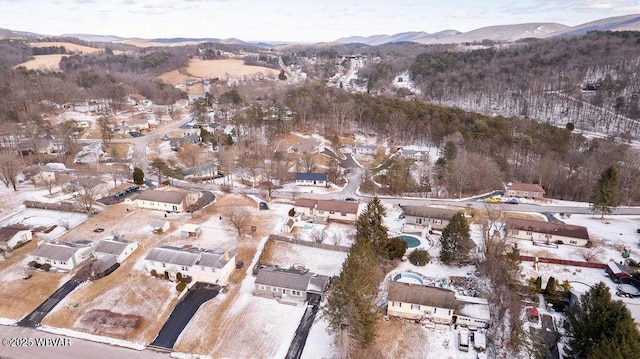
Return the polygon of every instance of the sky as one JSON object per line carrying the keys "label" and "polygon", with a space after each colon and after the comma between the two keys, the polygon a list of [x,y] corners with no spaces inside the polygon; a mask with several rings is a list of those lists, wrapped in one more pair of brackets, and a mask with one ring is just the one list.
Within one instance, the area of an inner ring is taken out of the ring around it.
{"label": "sky", "polygon": [[538,22],[554,22],[572,26],[608,17],[640,13],[640,0],[410,0],[110,0],[0,0],[0,28],[49,35],[77,34],[113,35],[122,37],[157,38],[181,37],[236,38],[246,41],[324,42],[350,36],[365,36],[413,31],[432,33],[451,29],[465,32],[486,26]]}

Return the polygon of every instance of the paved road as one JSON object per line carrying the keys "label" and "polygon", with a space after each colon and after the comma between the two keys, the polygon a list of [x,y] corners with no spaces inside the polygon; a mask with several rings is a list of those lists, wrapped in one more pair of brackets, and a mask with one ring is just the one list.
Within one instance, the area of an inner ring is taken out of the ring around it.
{"label": "paved road", "polygon": [[34,345],[18,347],[14,346],[4,346],[0,347],[0,358],[21,359],[67,359],[71,358],[104,359],[126,358],[137,359],[165,359],[170,358],[169,354],[158,353],[150,350],[146,350],[140,351],[96,342],[43,332],[32,328],[0,325],[0,336],[3,338],[42,338],[59,339],[58,346],[37,346],[34,341]]}
{"label": "paved road", "polygon": [[201,283],[196,283],[180,302],[176,306],[162,328],[159,333],[150,346],[154,346],[168,349],[172,349],[177,339],[188,323],[195,314],[202,304],[212,299],[218,295],[220,290],[220,286]]}
{"label": "paved road", "polygon": [[320,301],[320,295],[314,294],[310,294],[308,305],[296,331],[286,356],[285,359],[299,359],[303,352],[309,332],[319,309]]}

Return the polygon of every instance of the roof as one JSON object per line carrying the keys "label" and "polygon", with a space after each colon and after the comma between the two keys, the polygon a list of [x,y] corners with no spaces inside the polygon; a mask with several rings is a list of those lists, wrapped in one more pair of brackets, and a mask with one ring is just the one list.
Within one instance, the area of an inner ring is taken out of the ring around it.
{"label": "roof", "polygon": [[135,243],[127,240],[117,239],[102,239],[95,248],[95,252],[108,254],[119,255],[123,253],[130,244]]}
{"label": "roof", "polygon": [[27,228],[19,227],[4,227],[0,228],[0,242],[7,242],[13,238],[16,234],[22,231],[31,231]]}
{"label": "roof", "polygon": [[74,253],[83,248],[86,248],[86,246],[75,246],[69,243],[43,243],[31,253],[31,256],[48,258],[52,260],[64,261],[68,261],[74,254]]}
{"label": "roof", "polygon": [[200,259],[200,250],[193,248],[185,249],[169,246],[155,247],[151,249],[145,258],[147,260],[183,266],[192,266]]}
{"label": "roof", "polygon": [[446,220],[450,220],[458,213],[463,213],[463,211],[461,210],[427,206],[406,206],[405,212],[405,216],[409,216],[429,218],[433,218]]}
{"label": "roof", "polygon": [[208,174],[214,172],[213,170],[218,166],[210,162],[206,163],[198,166],[190,167],[183,169],[182,172],[183,176],[187,176],[197,174]]}
{"label": "roof", "polygon": [[515,229],[562,236],[589,240],[588,231],[586,227],[567,224],[563,223],[558,223],[523,219],[517,218],[506,218],[506,225],[508,229]]}
{"label": "roof", "polygon": [[149,224],[151,227],[156,228],[160,228],[164,227],[167,222],[168,224],[168,221],[160,220],[152,220]]}
{"label": "roof", "polygon": [[357,202],[342,201],[334,200],[317,200],[311,199],[299,198],[294,201],[294,206],[298,207],[313,208],[320,210],[327,211],[341,212],[348,213],[357,214],[359,206]]}
{"label": "roof", "polygon": [[181,226],[181,231],[193,232],[200,231],[201,229],[201,225],[197,224],[187,223]]}
{"label": "roof", "polygon": [[138,195],[137,200],[142,200],[158,202],[178,204],[182,203],[185,198],[188,194],[188,192],[168,191],[149,190],[144,191]]}
{"label": "roof", "polygon": [[518,183],[512,183],[509,185],[507,185],[507,189],[510,190],[518,191],[535,192],[546,193],[542,187],[538,184]]}
{"label": "roof", "polygon": [[359,149],[373,150],[377,150],[377,146],[375,145],[357,145],[356,148]]}
{"label": "roof", "polygon": [[478,304],[464,303],[460,303],[459,307],[455,313],[461,315],[468,317],[484,320],[490,320],[490,312],[488,304]]}
{"label": "roof", "polygon": [[[219,268],[223,268],[228,262],[233,261],[236,255],[235,252],[226,251],[219,249],[214,250],[206,250],[201,253],[200,259],[197,263],[197,265],[208,267]],[[225,252],[228,253],[228,259],[225,259]]]}
{"label": "roof", "polygon": [[327,179],[327,174],[325,173],[296,173],[296,175],[295,179],[298,180],[309,180],[322,181],[326,181]]}
{"label": "roof", "polygon": [[393,301],[430,306],[439,308],[454,309],[456,308],[456,301],[455,294],[453,291],[436,287],[428,286],[414,285],[406,283],[391,281],[389,284],[388,297],[388,301]]}
{"label": "roof", "polygon": [[255,283],[261,285],[265,285],[302,291],[308,291],[320,293],[324,290],[329,278],[326,276],[320,275],[306,271],[293,268],[288,268],[266,267],[261,269],[258,273]]}
{"label": "roof", "polygon": [[28,168],[24,171],[25,174],[29,176],[33,176],[44,172],[54,172],[54,169],[47,165],[35,165]]}

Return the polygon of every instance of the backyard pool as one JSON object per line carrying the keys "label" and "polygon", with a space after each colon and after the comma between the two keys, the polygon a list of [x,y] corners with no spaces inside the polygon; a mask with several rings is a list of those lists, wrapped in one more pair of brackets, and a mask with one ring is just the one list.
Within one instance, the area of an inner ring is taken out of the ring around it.
{"label": "backyard pool", "polygon": [[416,274],[403,272],[403,273],[396,274],[393,279],[394,281],[412,284],[424,285],[424,281],[420,276],[416,275]]}
{"label": "backyard pool", "polygon": [[410,235],[403,234],[398,237],[405,241],[408,245],[408,248],[414,248],[420,245],[421,243],[420,239],[414,236]]}

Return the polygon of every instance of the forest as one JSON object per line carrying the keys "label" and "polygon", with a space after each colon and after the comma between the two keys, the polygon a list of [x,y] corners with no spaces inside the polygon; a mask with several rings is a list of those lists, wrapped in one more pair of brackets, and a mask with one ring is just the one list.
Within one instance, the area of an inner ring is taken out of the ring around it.
{"label": "forest", "polygon": [[[372,47],[358,44],[316,48],[292,47],[283,53],[284,62],[294,62],[301,56],[315,56],[334,62],[345,52],[360,51],[375,59],[358,74],[368,82],[369,93],[350,93],[338,88],[329,88],[314,79],[295,86],[259,89],[247,85],[236,89],[242,100],[233,106],[246,108],[231,119],[238,126],[260,129],[265,141],[292,130],[323,134],[327,138],[364,136],[397,146],[416,145],[437,147],[441,151],[435,165],[419,176],[426,180],[406,181],[407,176],[394,176],[405,180],[406,186],[392,185],[398,179],[388,173],[382,178],[395,193],[422,192],[429,188],[444,187],[449,195],[463,196],[499,188],[501,181],[517,181],[541,184],[551,198],[587,201],[600,173],[613,163],[619,168],[621,204],[637,204],[640,200],[640,157],[629,141],[637,135],[637,69],[640,52],[640,32],[609,33],[595,32],[579,37],[540,40],[528,39],[510,44],[484,43],[458,46],[444,45],[391,44]],[[44,72],[11,67],[32,57],[32,49],[22,41],[1,40],[0,55],[0,123],[41,122],[40,115],[48,110],[47,106],[82,99],[107,98],[117,105],[129,93],[138,93],[158,104],[170,104],[187,95],[155,78],[158,74],[184,66],[192,57],[215,58],[225,51],[241,49],[242,45],[204,44],[188,46],[147,48],[124,52],[107,49],[93,54],[64,56],[61,64],[62,72]],[[384,90],[395,73],[409,69],[423,95],[407,97],[401,93]],[[401,174],[419,170],[409,160],[386,165]],[[247,60],[274,65],[275,54],[263,53]],[[610,134],[603,139],[581,134],[585,128]],[[210,97],[221,103],[223,93],[218,91]],[[282,115],[288,107],[292,112],[292,119]]]}

